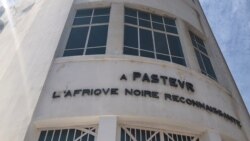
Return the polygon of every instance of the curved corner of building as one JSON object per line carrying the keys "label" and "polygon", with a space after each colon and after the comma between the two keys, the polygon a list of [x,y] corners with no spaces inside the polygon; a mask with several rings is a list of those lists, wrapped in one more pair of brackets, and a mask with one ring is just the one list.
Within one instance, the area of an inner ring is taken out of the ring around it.
{"label": "curved corner of building", "polygon": [[[0,60],[4,69],[0,71],[0,88],[6,95],[1,97],[2,105],[0,111],[4,116],[0,118],[0,138],[6,141],[105,141],[224,141],[249,141],[250,120],[230,73],[203,13],[198,0],[63,0],[57,1],[43,0],[35,3],[30,6],[16,8],[19,13],[15,15],[15,31],[21,34],[14,34],[12,24],[6,24],[0,34],[0,40],[4,47],[10,54],[0,53]],[[18,40],[13,42],[12,38]]]}

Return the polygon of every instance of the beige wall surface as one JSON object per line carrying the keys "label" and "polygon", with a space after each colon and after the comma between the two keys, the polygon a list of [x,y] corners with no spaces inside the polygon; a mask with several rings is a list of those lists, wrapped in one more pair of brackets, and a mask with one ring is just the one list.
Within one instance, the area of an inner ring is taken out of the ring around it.
{"label": "beige wall surface", "polygon": [[32,117],[34,109],[42,89],[58,43],[64,25],[60,23],[65,23],[72,4],[72,0],[56,0],[52,1],[48,0],[41,0],[36,3],[30,10],[25,13],[22,9],[14,8],[14,12],[12,13],[5,12],[6,16],[14,15],[13,24],[9,20],[4,29],[0,34],[0,47],[1,45],[0,58],[0,101],[1,104],[0,109],[0,135],[1,141],[21,141],[23,140]]}
{"label": "beige wall surface", "polygon": [[[204,141],[219,137],[214,132],[223,134],[225,138],[244,141],[250,138],[248,133],[250,126],[249,116],[239,95],[239,94],[210,29],[197,1],[196,2],[179,0],[74,0],[36,0],[23,0],[17,5],[6,11],[2,17],[6,23],[4,29],[0,33],[0,103],[0,139],[6,141],[35,140],[38,134],[36,129],[40,127],[38,123],[45,121],[53,121],[61,119],[70,119],[81,118],[94,117],[104,115],[116,115],[121,118],[129,117],[135,121],[139,121],[144,118],[148,122],[158,121],[172,126],[177,125],[184,128],[189,127],[193,130],[201,132],[212,129],[216,130],[204,136]],[[123,6],[125,6],[176,18],[179,35],[188,67],[183,67],[172,63],[133,56],[134,57],[122,55],[123,47]],[[106,55],[96,56],[61,57],[70,31],[73,16],[76,9],[105,6],[112,6],[111,12]],[[118,96],[79,97],[52,99],[51,94],[55,91],[60,91],[69,89],[90,88],[108,88],[115,87],[121,90],[125,88],[146,89],[161,92],[160,99],[127,96],[121,91]],[[170,76],[193,83],[196,91],[191,93],[183,89],[132,81],[122,82],[118,79],[122,73],[130,75],[133,71]],[[189,29],[193,31],[204,38],[207,45],[212,47],[208,51],[211,57],[219,83],[206,77],[199,72],[199,67],[194,55],[194,51],[188,36]],[[162,93],[167,92],[201,101],[220,109],[241,121],[243,126],[241,129],[234,124],[214,114],[192,107],[169,101],[165,101]],[[109,121],[115,126],[116,118]],[[76,119],[74,123],[78,123]]]}
{"label": "beige wall surface", "polygon": [[[179,124],[184,127],[189,127],[191,124],[193,127],[201,127],[204,129],[214,129],[219,132],[230,136],[232,132],[236,138],[244,140],[243,135],[240,129],[237,125],[230,122],[219,116],[197,108],[183,104],[164,100],[164,93],[174,94],[203,102],[222,110],[232,116],[236,117],[230,101],[232,101],[226,90],[217,85],[213,80],[209,80],[201,74],[187,69],[184,67],[162,61],[151,61],[151,59],[144,59],[136,57],[111,57],[92,56],[90,57],[75,57],[68,60],[65,58],[59,58],[52,67],[41,96],[34,116],[34,121],[39,121],[72,117],[77,117],[109,115],[131,116],[148,118],[161,119],[165,119],[170,124]],[[133,72],[162,75],[175,78],[189,82],[193,84],[195,89],[194,93],[184,89],[172,87],[168,84],[166,85],[143,82],[139,79],[135,81],[132,80]],[[53,98],[53,91],[61,92],[62,91],[82,89],[97,89],[117,88],[119,89],[118,95],[106,95],[102,94],[98,96],[91,96],[78,94],[75,96],[64,97],[65,93],[55,94],[62,96],[59,98]],[[124,95],[124,88],[154,91],[159,92],[159,99],[149,97]],[[122,74],[126,74],[128,81],[120,81]]]}

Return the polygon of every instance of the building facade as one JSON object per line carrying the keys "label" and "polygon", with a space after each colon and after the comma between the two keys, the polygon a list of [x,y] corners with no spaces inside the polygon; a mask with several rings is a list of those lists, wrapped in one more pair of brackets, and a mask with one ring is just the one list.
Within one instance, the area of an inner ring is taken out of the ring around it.
{"label": "building facade", "polygon": [[66,0],[52,0],[24,1],[16,6],[2,11],[1,19],[0,38],[1,47],[0,58],[1,65],[0,76],[1,103],[0,138],[4,141],[112,141],[250,141],[250,118],[246,108],[207,21],[198,0]]}

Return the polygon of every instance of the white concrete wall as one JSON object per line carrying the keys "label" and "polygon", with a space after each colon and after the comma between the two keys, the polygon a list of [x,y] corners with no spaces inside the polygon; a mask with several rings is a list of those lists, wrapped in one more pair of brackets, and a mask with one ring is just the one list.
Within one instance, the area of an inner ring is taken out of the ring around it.
{"label": "white concrete wall", "polygon": [[[183,127],[187,126],[192,128],[215,129],[220,132],[229,136],[234,132],[234,137],[243,141],[245,140],[240,128],[228,121],[214,114],[202,110],[178,103],[170,102],[164,100],[163,93],[171,93],[201,101],[222,110],[227,113],[235,117],[236,116],[231,103],[231,98],[224,89],[215,82],[206,78],[206,77],[201,74],[194,71],[188,70],[184,67],[170,63],[145,58],[125,56],[121,57],[103,56],[88,56],[84,57],[58,58],[52,67],[45,85],[44,90],[40,98],[34,117],[34,122],[39,121],[72,117],[79,117],[108,115],[131,116],[148,118],[152,118],[156,121],[161,120],[171,125],[178,125]],[[128,80],[128,82],[121,82],[119,79],[123,73],[131,77],[133,71],[137,71],[152,74],[158,74],[175,77],[182,80],[186,80],[194,84],[195,88],[195,93],[188,92],[179,88],[173,88],[169,86],[165,86],[160,84],[149,84],[144,82]],[[55,91],[71,90],[85,88],[119,88],[119,96],[104,95],[98,96],[80,96],[69,98],[63,98],[53,99],[51,94]],[[123,90],[126,88],[142,89],[161,92],[159,99],[130,96],[125,96]]]}
{"label": "white concrete wall", "polygon": [[8,23],[0,34],[0,45],[1,49],[0,54],[0,103],[1,103],[0,110],[0,141],[21,141],[23,140],[32,117],[34,109],[36,105],[53,59],[55,51],[61,35],[65,22],[72,4],[72,0],[55,0],[53,1],[47,0],[38,1],[29,11],[25,12],[20,9],[16,8],[17,11],[14,11],[14,26],[12,30],[10,20]]}
{"label": "white concrete wall", "polygon": [[[81,123],[107,123],[101,120],[92,120],[104,115],[115,115],[122,121],[153,126],[153,125],[190,130],[204,135],[200,138],[207,140],[220,139],[220,135],[233,140],[249,141],[250,121],[242,100],[216,43],[198,4],[191,1],[177,0],[83,0],[76,0],[72,7],[73,0],[41,0],[33,6],[31,10],[20,15],[15,25],[16,41],[8,23],[0,35],[1,50],[0,55],[0,78],[1,101],[0,112],[0,138],[4,141],[18,141],[24,140],[36,140],[39,134],[39,129],[48,126],[62,126],[63,122],[69,125]],[[176,18],[179,34],[188,66],[184,67],[172,63],[133,56],[122,55],[123,45],[123,5],[133,8],[170,16]],[[98,56],[83,56],[60,58],[62,54],[66,44],[75,10],[80,8],[100,7],[112,5],[108,35],[107,54]],[[242,129],[218,116],[199,109],[177,103],[164,101],[162,94],[160,99],[126,96],[121,92],[116,96],[85,97],[52,99],[51,94],[55,91],[83,88],[108,88],[115,87],[120,89],[129,88],[144,89],[172,93],[204,102],[218,108],[240,120],[243,125]],[[128,74],[135,71],[160,74],[174,77],[192,82],[197,90],[193,94],[183,90],[170,87],[139,82],[122,82],[118,80],[122,73]],[[218,79],[218,83],[201,74],[198,66],[188,34],[189,29],[207,39],[206,43],[209,47],[208,51],[211,56]],[[35,105],[37,106],[34,114]]]}

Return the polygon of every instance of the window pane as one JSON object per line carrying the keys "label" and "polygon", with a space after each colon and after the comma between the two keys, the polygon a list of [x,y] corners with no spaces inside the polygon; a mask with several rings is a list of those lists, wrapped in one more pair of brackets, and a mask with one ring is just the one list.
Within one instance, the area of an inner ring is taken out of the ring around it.
{"label": "window pane", "polygon": [[207,75],[213,79],[217,80],[216,79],[216,76],[211,63],[209,57],[205,55],[208,55],[204,43],[202,39],[198,37],[190,31],[189,32],[190,36],[195,49],[195,53],[200,67],[201,68],[201,72],[206,75]]}
{"label": "window pane", "polygon": [[153,28],[157,30],[164,31],[165,31],[164,26],[163,24],[155,23],[153,21],[152,25],[153,23]]}
{"label": "window pane", "polygon": [[136,28],[129,26],[125,26],[124,39],[124,45],[126,46],[138,48],[138,33],[137,28]]}
{"label": "window pane", "polygon": [[75,18],[73,24],[74,25],[79,25],[90,24],[90,19],[92,18],[89,17],[85,17],[87,18]]}
{"label": "window pane", "polygon": [[53,140],[51,141],[58,141],[60,133],[60,130],[55,130],[54,137],[53,135]]}
{"label": "window pane", "polygon": [[139,11],[139,18],[143,19],[150,20],[150,14],[145,12]]}
{"label": "window pane", "polygon": [[151,141],[156,141],[156,138],[154,136]]}
{"label": "window pane", "polygon": [[126,141],[130,141],[130,137],[126,132]]}
{"label": "window pane", "polygon": [[182,136],[183,141],[187,141],[187,136],[182,135],[184,136]]}
{"label": "window pane", "polygon": [[169,35],[167,35],[168,39],[169,46],[171,54],[172,55],[176,56],[183,57],[183,54],[180,41],[179,39],[180,38],[175,36]]}
{"label": "window pane", "polygon": [[154,53],[153,52],[141,51],[140,52],[140,56],[145,57],[151,58],[155,58],[154,55]]}
{"label": "window pane", "polygon": [[180,135],[178,135],[178,141],[181,141],[182,140],[182,136]]}
{"label": "window pane", "polygon": [[173,138],[173,134],[167,134],[172,138]]}
{"label": "window pane", "polygon": [[168,137],[164,132],[164,141],[169,141],[168,138]]}
{"label": "window pane", "polygon": [[153,15],[152,13],[151,17],[152,15],[152,21],[160,23],[163,23],[162,17],[161,16]]}
{"label": "window pane", "polygon": [[89,137],[88,141],[94,141],[94,136],[90,134],[89,133]]}
{"label": "window pane", "polygon": [[196,36],[195,37],[196,41],[203,46],[205,46],[203,40]]}
{"label": "window pane", "polygon": [[[86,133],[76,129],[64,129],[62,130],[55,130],[41,131],[41,133],[39,137],[39,141],[94,141],[95,139],[95,135],[91,135],[90,133]],[[85,129],[93,132],[94,133],[95,133],[95,129],[92,127],[90,128],[85,128]]]}
{"label": "window pane", "polygon": [[125,141],[125,133],[124,129],[121,129],[121,140],[119,141]]}
{"label": "window pane", "polygon": [[135,135],[135,129],[131,129],[131,133],[134,137]]}
{"label": "window pane", "polygon": [[99,16],[97,17],[93,17],[92,22],[93,23],[108,23],[109,21],[109,16]]}
{"label": "window pane", "polygon": [[81,141],[89,141],[87,140],[88,138],[88,134],[86,134],[86,135],[82,137]]}
{"label": "window pane", "polygon": [[177,135],[175,134],[173,134],[173,137],[174,141],[177,141]]}
{"label": "window pane", "polygon": [[62,130],[61,137],[60,136],[60,141],[66,141],[66,138],[68,130],[67,129],[63,129],[65,130]]}
{"label": "window pane", "polygon": [[209,58],[202,54],[201,54],[204,64],[206,68],[207,73],[211,76],[216,79],[216,77],[211,63]]}
{"label": "window pane", "polygon": [[169,26],[165,26],[167,32],[178,34],[178,32],[176,27]]}
{"label": "window pane", "polygon": [[123,53],[129,55],[133,55],[138,56],[138,49],[135,49],[124,47],[124,49]]}
{"label": "window pane", "polygon": [[76,16],[74,17],[80,17],[87,16],[91,16],[92,14],[93,9],[84,9],[82,10],[77,10]]}
{"label": "window pane", "polygon": [[197,44],[199,48],[200,51],[206,54],[207,54],[207,52],[205,48],[205,47],[199,44]]}
{"label": "window pane", "polygon": [[197,46],[196,43],[194,34],[191,32],[189,32],[191,38],[192,44],[196,47]]}
{"label": "window pane", "polygon": [[[170,33],[178,34],[177,27],[176,29],[175,19],[168,18],[157,15],[131,9],[125,8],[125,19],[125,23],[124,42],[124,49],[123,53],[130,55],[138,55],[143,57],[156,58],[160,60],[172,61],[171,56],[177,57],[173,60],[179,64],[186,65],[185,62],[181,45],[181,43],[178,36],[168,35]],[[126,25],[128,24],[139,25],[139,27],[134,27]],[[156,140],[155,136],[152,140]],[[135,49],[138,48],[138,50]]]}
{"label": "window pane", "polygon": [[172,57],[172,62],[185,66],[186,66],[186,64],[184,58],[182,58]]}
{"label": "window pane", "polygon": [[68,135],[68,137],[67,141],[73,141],[74,137],[75,130],[74,129],[70,129]]}
{"label": "window pane", "polygon": [[92,26],[91,29],[88,43],[88,47],[102,46],[106,46],[107,36],[108,26],[106,25],[102,26]]}
{"label": "window pane", "polygon": [[80,138],[81,132],[80,130],[76,130],[75,137],[76,140],[79,136]]}
{"label": "window pane", "polygon": [[131,9],[129,8],[125,8],[125,15],[134,16],[132,17],[137,17],[137,13],[136,10]]}
{"label": "window pane", "polygon": [[203,64],[202,59],[199,52],[195,49],[195,53],[200,67],[202,72],[206,72]]}
{"label": "window pane", "polygon": [[100,47],[102,48],[91,48],[86,50],[86,55],[90,55],[101,54],[105,54],[105,47]]}
{"label": "window pane", "polygon": [[[108,30],[108,26],[109,18],[110,8],[97,8],[95,9],[87,9],[77,10],[71,31],[66,47],[65,51],[63,55],[64,56],[71,56],[80,55],[93,54],[93,50],[85,50],[86,45],[88,48],[95,47],[102,47],[106,46]],[[96,52],[98,53],[103,52],[103,49],[101,49]],[[78,25],[84,25],[83,27],[79,27]],[[104,51],[105,53],[105,48]]]}
{"label": "window pane", "polygon": [[175,21],[174,19],[166,18],[165,16],[164,20],[165,24],[169,25],[176,26]]}
{"label": "window pane", "polygon": [[137,19],[135,18],[130,17],[126,16],[125,17],[125,23],[129,23],[132,24],[137,25]]}
{"label": "window pane", "polygon": [[151,137],[150,132],[151,131],[146,131],[146,133],[147,139],[146,137],[147,140]]}
{"label": "window pane", "polygon": [[140,29],[140,48],[146,50],[153,51],[154,49],[153,50],[153,45],[152,32],[148,30]]}
{"label": "window pane", "polygon": [[88,31],[88,27],[81,27],[77,28],[72,28],[68,41],[66,48],[67,49],[82,48],[84,48],[87,36]]}
{"label": "window pane", "polygon": [[53,130],[50,130],[47,132],[46,141],[51,141],[53,133]]}
{"label": "window pane", "polygon": [[139,26],[141,26],[151,28],[151,23],[149,21],[143,20],[140,19],[139,22]]}
{"label": "window pane", "polygon": [[[156,141],[160,141],[160,133],[157,133],[156,136]],[[181,141],[180,139],[179,141]]]}
{"label": "window pane", "polygon": [[109,15],[110,11],[110,8],[99,8],[94,10],[94,15]]}
{"label": "window pane", "polygon": [[140,141],[140,130],[138,129],[136,129],[136,137],[137,141]]}
{"label": "window pane", "polygon": [[46,135],[46,131],[42,131],[40,134],[39,139],[39,141],[44,141]]}
{"label": "window pane", "polygon": [[169,54],[167,43],[166,39],[166,35],[161,33],[154,32],[155,44],[156,52],[158,53]]}
{"label": "window pane", "polygon": [[141,130],[142,141],[146,141],[146,137],[145,139],[146,134],[145,130]]}
{"label": "window pane", "polygon": [[166,61],[170,61],[170,57],[166,55],[157,54],[157,59]]}
{"label": "window pane", "polygon": [[69,56],[74,56],[83,55],[83,51],[85,51],[83,49],[80,49],[76,50],[65,50],[63,55],[64,57]]}

